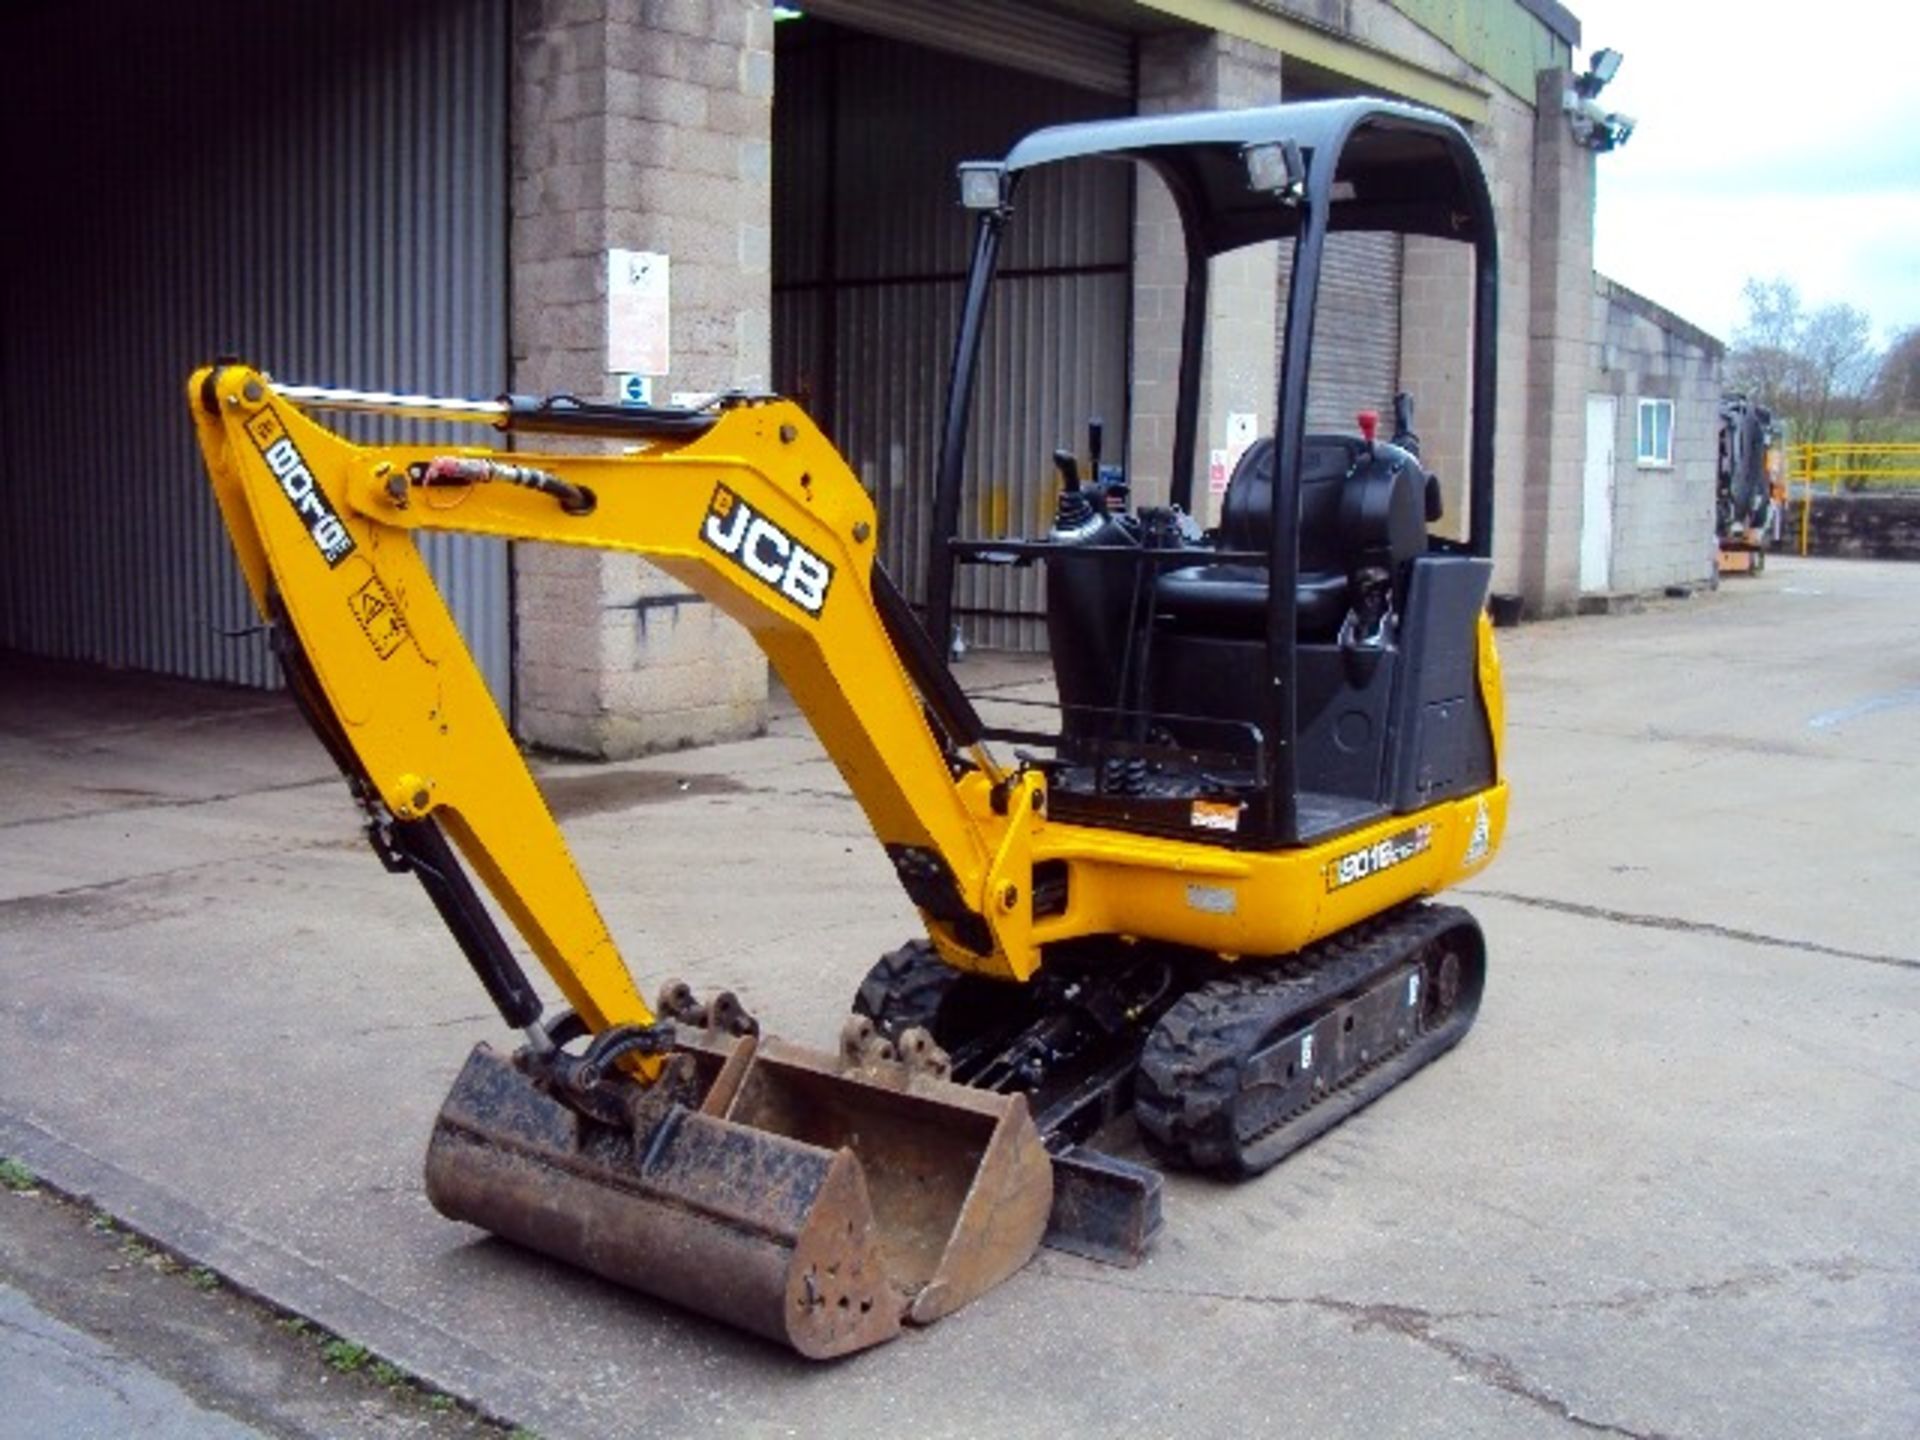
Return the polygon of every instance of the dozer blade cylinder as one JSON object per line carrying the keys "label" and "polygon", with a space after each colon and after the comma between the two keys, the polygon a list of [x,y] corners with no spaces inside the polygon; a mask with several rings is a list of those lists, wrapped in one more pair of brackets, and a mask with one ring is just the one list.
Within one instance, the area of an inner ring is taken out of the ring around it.
{"label": "dozer blade cylinder", "polygon": [[428,1196],[440,1212],[634,1288],[786,1344],[812,1359],[843,1355],[891,1339],[906,1319],[926,1324],[991,1288],[1026,1263],[1045,1231],[1052,1195],[1051,1167],[1022,1099],[974,1091],[884,1063],[861,1069],[774,1039],[749,1044],[743,1063],[727,1065],[721,1046],[696,1040],[691,1054],[705,1072],[706,1098],[696,1109],[635,1091],[635,1124],[607,1125],[556,1099],[517,1063],[483,1045],[475,1048],[436,1120],[425,1167]]}

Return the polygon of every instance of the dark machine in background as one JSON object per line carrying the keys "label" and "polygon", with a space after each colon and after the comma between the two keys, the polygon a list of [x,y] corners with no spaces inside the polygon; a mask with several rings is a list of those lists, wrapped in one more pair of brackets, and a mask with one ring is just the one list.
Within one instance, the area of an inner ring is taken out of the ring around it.
{"label": "dark machine in background", "polygon": [[1782,435],[1771,410],[1739,393],[1725,397],[1720,405],[1715,522],[1719,573],[1760,573],[1764,568],[1767,548],[1779,539],[1785,498]]}

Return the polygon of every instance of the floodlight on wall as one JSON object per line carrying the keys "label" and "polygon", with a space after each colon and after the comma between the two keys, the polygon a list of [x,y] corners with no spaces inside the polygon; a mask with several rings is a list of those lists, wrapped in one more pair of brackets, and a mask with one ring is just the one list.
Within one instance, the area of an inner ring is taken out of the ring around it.
{"label": "floodlight on wall", "polygon": [[1598,153],[1606,153],[1625,143],[1634,131],[1636,121],[1628,115],[1605,110],[1595,98],[1616,76],[1623,59],[1621,52],[1606,47],[1592,53],[1589,70],[1575,77],[1564,96],[1563,109],[1568,115],[1576,142]]}
{"label": "floodlight on wall", "polygon": [[1597,95],[1616,75],[1623,58],[1621,52],[1610,48],[1603,48],[1592,53],[1588,71],[1576,78],[1575,87],[1581,95],[1590,98]]}

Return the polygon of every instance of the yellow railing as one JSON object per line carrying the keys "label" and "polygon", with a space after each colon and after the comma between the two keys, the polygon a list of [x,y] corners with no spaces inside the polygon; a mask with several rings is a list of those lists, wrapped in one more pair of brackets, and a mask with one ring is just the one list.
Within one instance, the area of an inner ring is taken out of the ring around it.
{"label": "yellow railing", "polygon": [[1798,501],[1800,517],[1799,554],[1808,554],[1812,497],[1818,487],[1825,484],[1828,494],[1838,493],[1843,485],[1850,490],[1869,488],[1920,489],[1920,442],[1831,442],[1795,444],[1785,447],[1788,491],[1790,498]]}

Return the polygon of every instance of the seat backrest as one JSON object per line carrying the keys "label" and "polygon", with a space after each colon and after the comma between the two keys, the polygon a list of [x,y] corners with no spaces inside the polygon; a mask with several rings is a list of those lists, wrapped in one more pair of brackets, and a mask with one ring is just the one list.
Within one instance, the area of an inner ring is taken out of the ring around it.
{"label": "seat backrest", "polygon": [[[1300,561],[1302,572],[1345,571],[1340,534],[1340,498],[1344,482],[1364,443],[1356,437],[1313,435],[1306,436],[1302,471]],[[1226,548],[1265,551],[1271,546],[1273,471],[1277,450],[1273,437],[1262,437],[1249,446],[1235,467],[1222,502],[1220,534]]]}
{"label": "seat backrest", "polygon": [[[1396,565],[1425,551],[1425,479],[1414,462],[1390,473],[1377,466],[1354,474],[1367,443],[1356,436],[1310,434],[1305,439],[1301,479],[1300,572],[1347,573],[1363,565]],[[1267,550],[1272,536],[1273,472],[1277,448],[1272,437],[1262,437],[1247,449],[1236,466],[1222,502],[1220,536],[1227,549]]]}
{"label": "seat backrest", "polygon": [[1395,466],[1373,465],[1350,477],[1340,492],[1339,531],[1346,545],[1346,562],[1352,568],[1370,567],[1391,570],[1424,553],[1427,547],[1426,516],[1426,477],[1415,462]]}

